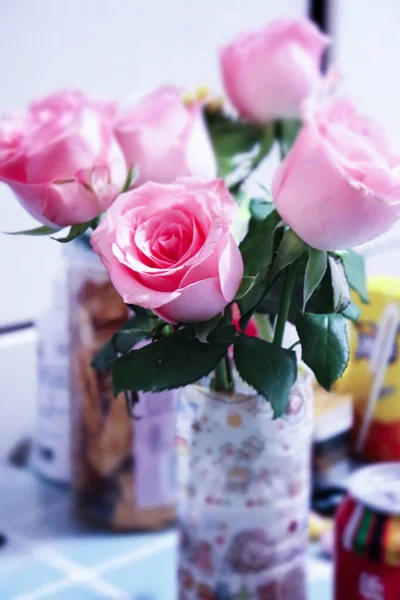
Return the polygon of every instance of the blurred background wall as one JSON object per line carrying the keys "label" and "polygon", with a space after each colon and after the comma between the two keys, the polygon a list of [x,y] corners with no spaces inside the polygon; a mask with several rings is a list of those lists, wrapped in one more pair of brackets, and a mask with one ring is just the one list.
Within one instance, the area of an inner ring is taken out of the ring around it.
{"label": "blurred background wall", "polygon": [[[112,97],[127,105],[141,91],[166,83],[177,83],[190,89],[204,83],[219,91],[220,87],[216,49],[244,29],[256,27],[278,16],[299,16],[307,12],[307,0],[167,0],[67,0],[0,0],[0,113],[25,105],[33,98],[64,87],[78,87],[89,93]],[[45,307],[49,298],[50,276],[56,267],[61,246],[50,240],[11,237],[0,235],[0,332],[0,387],[3,397],[1,403],[7,424],[0,448],[0,455],[16,436],[32,427],[35,411],[35,333],[33,329],[9,332],[15,325],[31,322]],[[332,57],[340,66],[346,78],[346,87],[365,110],[378,118],[400,140],[400,86],[398,74],[400,3],[396,0],[369,2],[362,0],[331,0],[330,5],[331,27],[334,38]],[[0,231],[8,231],[29,228],[35,225],[4,186],[0,186]],[[399,237],[396,228],[378,243],[387,253],[387,244]],[[391,251],[386,258],[387,269],[400,271]],[[377,270],[382,262],[380,258],[372,269]]]}

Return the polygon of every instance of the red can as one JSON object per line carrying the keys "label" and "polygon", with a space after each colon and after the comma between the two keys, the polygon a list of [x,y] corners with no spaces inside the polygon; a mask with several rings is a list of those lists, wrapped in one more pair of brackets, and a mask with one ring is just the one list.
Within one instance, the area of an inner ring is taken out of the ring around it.
{"label": "red can", "polygon": [[400,600],[400,463],[383,463],[362,469],[353,476],[349,483],[348,494],[341,504],[336,514],[335,533],[335,600]]}

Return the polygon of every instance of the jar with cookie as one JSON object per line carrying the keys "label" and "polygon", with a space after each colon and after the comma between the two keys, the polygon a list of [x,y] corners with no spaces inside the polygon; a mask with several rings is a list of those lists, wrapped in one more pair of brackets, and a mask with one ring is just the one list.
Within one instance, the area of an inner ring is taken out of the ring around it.
{"label": "jar with cookie", "polygon": [[92,524],[112,530],[161,529],[175,520],[175,482],[174,437],[175,419],[172,393],[167,391],[143,400],[136,409],[128,405],[125,393],[114,394],[110,370],[95,370],[91,363],[99,350],[128,320],[131,313],[111,283],[104,268],[85,241],[78,241],[67,251],[67,272],[70,324],[70,370],[72,437],[72,484],[75,510],[80,517]]}

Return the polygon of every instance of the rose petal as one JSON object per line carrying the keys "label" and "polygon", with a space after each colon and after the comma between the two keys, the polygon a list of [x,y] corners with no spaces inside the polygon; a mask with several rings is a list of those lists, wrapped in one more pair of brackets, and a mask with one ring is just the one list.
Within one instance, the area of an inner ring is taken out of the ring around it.
{"label": "rose petal", "polygon": [[214,277],[209,279],[204,279],[191,284],[184,288],[179,290],[180,294],[178,298],[157,308],[154,312],[159,316],[169,322],[175,323],[179,322],[192,323],[210,319],[221,311],[226,305],[226,301],[222,294],[218,277]]}
{"label": "rose petal", "polygon": [[137,304],[149,309],[154,309],[179,297],[180,291],[164,292],[155,290],[145,285],[139,281],[134,272],[127,267],[115,256],[109,252],[104,253],[104,247],[102,243],[102,232],[97,231],[98,227],[92,235],[91,240],[92,247],[99,255],[110,276],[111,281],[126,304]]}
{"label": "rose petal", "polygon": [[226,302],[230,302],[233,300],[243,278],[243,260],[239,249],[231,235],[229,235],[227,243],[221,255],[219,263],[219,272],[221,289]]}

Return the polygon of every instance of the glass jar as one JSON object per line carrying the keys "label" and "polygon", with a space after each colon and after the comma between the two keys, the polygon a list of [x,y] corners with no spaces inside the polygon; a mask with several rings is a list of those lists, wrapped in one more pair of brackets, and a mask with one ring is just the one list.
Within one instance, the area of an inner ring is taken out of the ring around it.
{"label": "glass jar", "polygon": [[69,315],[70,323],[70,359],[72,426],[72,480],[75,509],[82,518],[99,526],[114,530],[159,529],[175,520],[174,455],[175,416],[172,393],[141,394],[133,416],[129,413],[124,394],[113,396],[111,372],[99,373],[92,368],[91,363],[98,350],[125,322],[128,316],[126,306],[110,282],[104,268],[94,253],[79,242],[71,252],[68,262]]}

